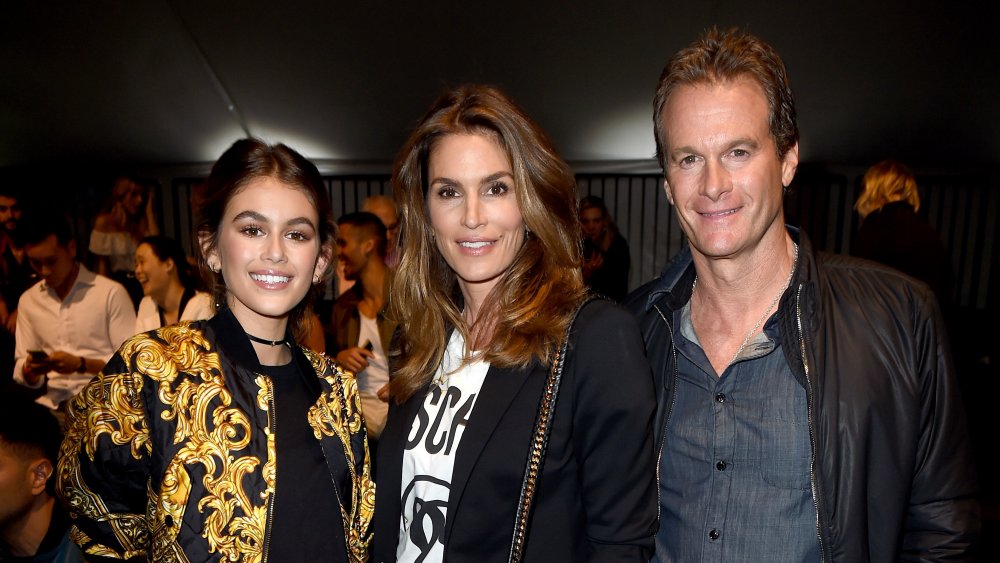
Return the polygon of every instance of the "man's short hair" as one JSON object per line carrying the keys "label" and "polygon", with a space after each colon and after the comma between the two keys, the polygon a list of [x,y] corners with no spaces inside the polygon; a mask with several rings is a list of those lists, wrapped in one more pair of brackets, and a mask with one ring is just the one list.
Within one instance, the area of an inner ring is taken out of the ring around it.
{"label": "man's short hair", "polygon": [[16,200],[20,203],[21,197],[20,190],[12,184],[5,181],[0,181],[0,197],[5,197]]}
{"label": "man's short hair", "polygon": [[61,217],[47,217],[43,215],[33,215],[30,217],[26,217],[22,220],[20,230],[20,237],[22,244],[27,245],[39,244],[50,236],[54,234],[59,245],[65,247],[71,242],[75,240],[74,234],[66,220]]}
{"label": "man's short hair", "polygon": [[[62,437],[58,422],[49,409],[33,401],[30,393],[12,385],[0,386],[0,442],[14,454],[26,458],[45,457],[55,466]],[[47,489],[52,493],[52,478]]]}
{"label": "man's short hair", "polygon": [[340,217],[337,222],[339,226],[350,225],[354,228],[364,233],[365,237],[375,239],[376,243],[375,245],[376,251],[379,257],[384,259],[387,251],[387,229],[378,216],[369,212],[361,211],[346,214]]}
{"label": "man's short hair", "polygon": [[666,171],[666,141],[662,113],[670,95],[678,86],[725,83],[744,78],[750,78],[760,85],[768,102],[770,132],[777,148],[779,158],[783,157],[799,140],[794,99],[783,61],[772,47],[753,34],[734,28],[722,32],[713,26],[688,47],[677,52],[668,62],[662,72],[654,99],[654,124],[657,158]]}

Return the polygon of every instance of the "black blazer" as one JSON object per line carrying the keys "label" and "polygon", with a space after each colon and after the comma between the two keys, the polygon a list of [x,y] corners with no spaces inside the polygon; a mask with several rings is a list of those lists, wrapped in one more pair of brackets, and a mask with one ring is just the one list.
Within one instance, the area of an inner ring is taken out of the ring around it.
{"label": "black blazer", "polygon": [[[546,457],[529,526],[525,556],[526,562],[649,561],[657,525],[657,499],[651,422],[655,408],[651,375],[634,317],[608,301],[596,301],[583,307],[572,333]],[[548,368],[535,362],[523,370],[490,367],[456,454],[444,534],[445,562],[507,562],[530,437]],[[392,405],[379,448],[373,562],[395,561],[401,517],[401,470],[405,441],[427,392],[427,387],[400,406]],[[427,438],[440,441],[447,428]]]}

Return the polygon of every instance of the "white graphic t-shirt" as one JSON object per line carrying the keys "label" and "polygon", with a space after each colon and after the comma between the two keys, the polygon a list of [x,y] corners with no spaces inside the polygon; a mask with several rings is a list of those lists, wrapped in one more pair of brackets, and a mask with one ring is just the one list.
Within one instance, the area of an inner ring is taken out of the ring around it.
{"label": "white graphic t-shirt", "polygon": [[464,340],[458,331],[454,331],[430,389],[414,420],[404,449],[401,494],[402,511],[396,561],[417,563],[442,561],[444,552],[442,538],[446,519],[455,454],[490,365],[482,361],[476,361],[459,368],[464,350]]}

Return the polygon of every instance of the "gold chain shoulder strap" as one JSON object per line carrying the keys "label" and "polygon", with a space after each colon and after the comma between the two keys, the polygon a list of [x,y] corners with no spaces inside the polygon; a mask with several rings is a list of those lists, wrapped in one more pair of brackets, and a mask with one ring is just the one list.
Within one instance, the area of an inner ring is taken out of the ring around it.
{"label": "gold chain shoulder strap", "polygon": [[554,415],[570,333],[578,315],[583,306],[597,298],[588,296],[575,309],[571,320],[557,348],[540,402],[534,425],[529,453],[526,463],[518,507],[515,519],[513,536],[508,563],[520,563],[526,541],[527,529],[538,478],[543,465],[551,427],[550,423]]}

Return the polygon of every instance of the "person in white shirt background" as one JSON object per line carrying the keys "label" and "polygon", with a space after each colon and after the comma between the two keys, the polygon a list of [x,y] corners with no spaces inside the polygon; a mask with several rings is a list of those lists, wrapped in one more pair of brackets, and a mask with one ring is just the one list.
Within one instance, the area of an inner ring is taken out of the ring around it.
{"label": "person in white shirt background", "polygon": [[22,294],[18,307],[19,313],[15,334],[15,361],[13,379],[28,387],[44,389],[37,402],[57,410],[73,396],[102,368],[125,339],[135,333],[135,310],[127,292],[121,284],[89,270],[76,259],[77,245],[68,224],[62,219],[37,217],[25,223],[24,247],[28,260],[41,279]]}

